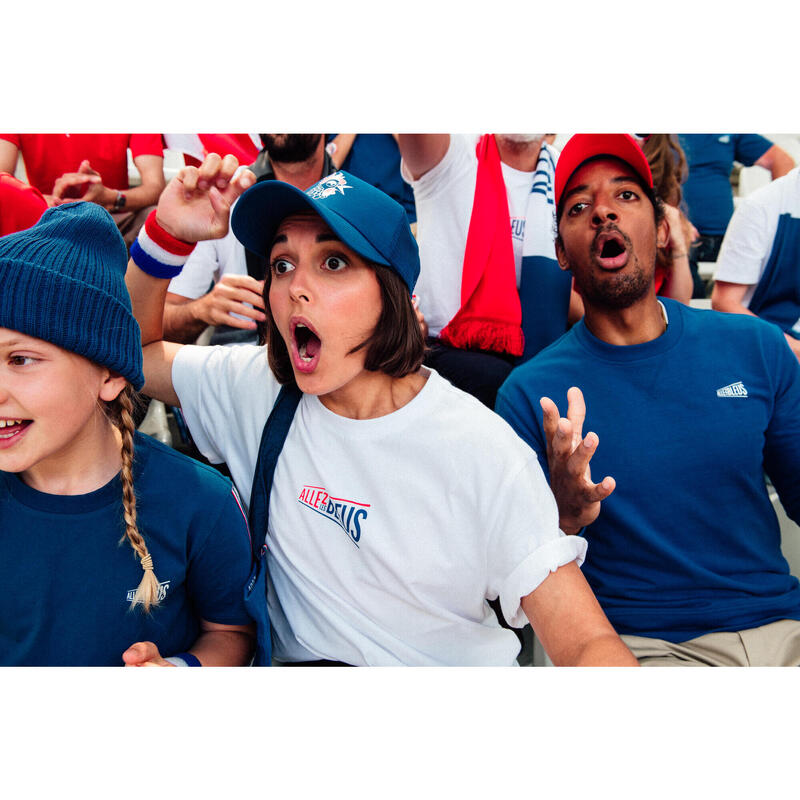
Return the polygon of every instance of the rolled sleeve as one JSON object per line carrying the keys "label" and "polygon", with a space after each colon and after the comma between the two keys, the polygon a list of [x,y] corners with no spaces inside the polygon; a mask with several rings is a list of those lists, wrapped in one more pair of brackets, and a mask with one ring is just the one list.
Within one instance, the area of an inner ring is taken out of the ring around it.
{"label": "rolled sleeve", "polygon": [[545,544],[529,555],[508,577],[502,585],[499,596],[502,611],[506,620],[511,626],[519,628],[529,622],[521,606],[521,599],[536,589],[550,573],[555,572],[558,568],[574,561],[581,567],[584,560],[588,544],[584,538],[577,536],[567,536],[562,533],[560,537]]}

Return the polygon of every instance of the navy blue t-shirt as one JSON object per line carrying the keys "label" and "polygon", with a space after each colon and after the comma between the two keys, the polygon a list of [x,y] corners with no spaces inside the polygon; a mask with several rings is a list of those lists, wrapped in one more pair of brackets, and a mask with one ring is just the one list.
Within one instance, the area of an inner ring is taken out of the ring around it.
{"label": "navy blue t-shirt", "polygon": [[[402,178],[400,168],[401,157],[397,143],[391,134],[358,134],[355,139],[347,157],[341,165],[342,169],[358,177],[386,193],[404,207],[410,224],[417,221],[413,190]],[[328,134],[328,141],[332,140],[338,134]]]}
{"label": "navy blue t-shirt", "polygon": [[724,234],[734,210],[730,176],[734,161],[750,167],[772,146],[772,142],[757,134],[679,134],[679,141],[687,160],[689,171],[687,179],[683,186],[683,196],[690,219],[701,234],[720,236]]}
{"label": "navy blue t-shirt", "polygon": [[163,657],[188,650],[200,634],[200,620],[232,625],[251,624],[243,599],[250,568],[251,554],[247,524],[229,481],[211,468],[190,459],[144,435],[135,434],[134,487],[137,498],[138,526],[153,559],[154,571],[160,585],[160,603],[148,614],[139,606],[131,611],[130,602],[143,574],[138,558],[125,538],[119,476],[93,493],[71,496],[45,494],[26,485],[17,475],[0,471],[0,665],[122,666],[122,653],[136,641],[155,641]]}
{"label": "navy blue t-shirt", "polygon": [[714,631],[745,630],[783,618],[800,619],[800,588],[781,552],[779,526],[764,483],[763,470],[769,474],[790,517],[800,521],[800,366],[777,327],[753,317],[693,309],[663,298],[669,321],[666,332],[654,341],[632,346],[614,346],[593,337],[583,321],[532,360],[514,370],[499,391],[496,409],[538,453],[541,466],[548,473],[539,397],[550,396],[565,416],[567,388],[578,385],[585,395],[587,414],[583,432],[596,431],[600,443],[590,465],[595,482],[610,474],[617,480],[616,490],[602,503],[599,518],[584,531],[589,544],[583,571],[616,631],[681,642]]}

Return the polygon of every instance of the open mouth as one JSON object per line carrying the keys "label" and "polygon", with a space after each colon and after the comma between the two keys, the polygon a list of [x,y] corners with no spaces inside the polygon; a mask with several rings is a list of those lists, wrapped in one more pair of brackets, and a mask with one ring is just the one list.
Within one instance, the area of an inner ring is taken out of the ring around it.
{"label": "open mouth", "polygon": [[0,419],[0,445],[9,444],[32,424],[32,420],[10,419]]}
{"label": "open mouth", "polygon": [[624,266],[627,263],[628,257],[627,243],[623,235],[618,231],[611,230],[602,233],[598,235],[595,241],[595,251],[597,255],[597,259],[601,267],[605,269],[617,269]]}
{"label": "open mouth", "polygon": [[311,372],[316,366],[321,349],[321,341],[318,335],[306,322],[296,321],[292,327],[292,332],[295,360],[295,365],[300,371]]}

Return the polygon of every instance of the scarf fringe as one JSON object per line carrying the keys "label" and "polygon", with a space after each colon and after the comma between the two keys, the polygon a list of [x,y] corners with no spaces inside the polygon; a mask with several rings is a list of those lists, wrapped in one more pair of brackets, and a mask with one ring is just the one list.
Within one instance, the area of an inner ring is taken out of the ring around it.
{"label": "scarf fringe", "polygon": [[522,356],[524,349],[524,337],[521,328],[517,325],[491,321],[474,319],[470,320],[457,320],[453,319],[440,333],[439,337],[447,344],[458,349],[476,349],[493,352],[505,353],[515,356]]}

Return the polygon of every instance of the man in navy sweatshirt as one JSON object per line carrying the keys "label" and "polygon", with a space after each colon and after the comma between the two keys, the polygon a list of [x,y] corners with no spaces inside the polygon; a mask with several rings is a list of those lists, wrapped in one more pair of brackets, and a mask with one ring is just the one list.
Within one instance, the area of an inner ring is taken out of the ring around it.
{"label": "man in navy sweatshirt", "polygon": [[[585,317],[549,348],[513,371],[499,392],[496,409],[538,453],[558,503],[562,530],[586,537],[590,545],[583,571],[613,625],[643,665],[735,665],[800,664],[800,585],[781,554],[779,525],[763,478],[766,471],[790,517],[800,522],[800,368],[778,327],[753,317],[697,310],[655,295],[653,285],[656,248],[670,232],[653,189],[649,166],[635,140],[623,134],[573,136],[561,153],[554,179],[558,233],[556,251],[560,267],[571,270],[584,301]],[[598,484],[591,481],[590,460],[596,475],[606,475]],[[557,405],[567,402],[567,416],[560,419]]]}

